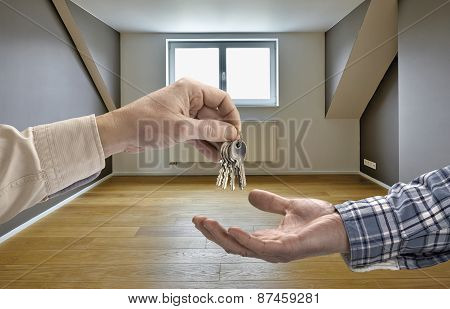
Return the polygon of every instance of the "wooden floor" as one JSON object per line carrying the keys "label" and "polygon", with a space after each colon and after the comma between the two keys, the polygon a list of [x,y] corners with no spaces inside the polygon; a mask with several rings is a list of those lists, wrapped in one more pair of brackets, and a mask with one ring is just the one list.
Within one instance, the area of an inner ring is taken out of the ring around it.
{"label": "wooden floor", "polygon": [[218,219],[226,225],[239,225],[249,230],[277,225],[279,219],[277,215],[265,214],[253,208],[247,201],[247,192],[253,188],[266,189],[285,196],[304,196],[324,199],[334,203],[376,195],[385,194],[385,190],[359,176],[353,175],[321,175],[313,176],[248,177],[248,189],[244,192],[225,192],[215,188],[215,177],[114,177],[66,205],[0,245],[0,287],[7,288],[450,288],[450,263],[415,271],[375,271],[367,273],[351,273],[338,255],[319,257],[283,264],[271,264],[257,260],[228,255],[216,245],[206,240],[192,225],[191,218],[198,213]]}

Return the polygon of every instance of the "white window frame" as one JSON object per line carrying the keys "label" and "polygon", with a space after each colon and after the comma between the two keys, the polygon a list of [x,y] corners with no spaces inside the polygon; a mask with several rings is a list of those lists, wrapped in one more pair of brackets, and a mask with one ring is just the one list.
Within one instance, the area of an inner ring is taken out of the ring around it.
{"label": "white window frame", "polygon": [[174,78],[175,74],[174,70],[175,56],[175,48],[219,48],[219,88],[226,91],[226,47],[256,48],[260,47],[270,48],[270,99],[232,99],[237,106],[256,107],[279,107],[279,91],[278,38],[257,39],[166,39],[166,85],[170,85],[171,83],[175,82]]}

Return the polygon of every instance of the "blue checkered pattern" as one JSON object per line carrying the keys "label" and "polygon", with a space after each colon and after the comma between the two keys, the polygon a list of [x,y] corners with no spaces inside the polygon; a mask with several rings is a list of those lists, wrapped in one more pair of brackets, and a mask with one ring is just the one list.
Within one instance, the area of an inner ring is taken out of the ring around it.
{"label": "blue checkered pattern", "polygon": [[389,190],[388,195],[373,197],[358,201],[350,201],[335,206],[342,218],[348,235],[350,246],[350,253],[344,257],[352,270],[363,270],[380,268],[401,269],[414,269],[430,266],[450,260],[450,166],[425,174],[417,178],[409,184],[397,183]]}

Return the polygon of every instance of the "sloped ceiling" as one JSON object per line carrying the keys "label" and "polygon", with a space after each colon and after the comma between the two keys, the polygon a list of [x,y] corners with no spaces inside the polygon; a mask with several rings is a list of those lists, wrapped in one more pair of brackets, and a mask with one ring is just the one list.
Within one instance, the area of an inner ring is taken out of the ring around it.
{"label": "sloped ceiling", "polygon": [[89,48],[76,22],[68,5],[69,2],[65,0],[52,0],[53,3],[57,11],[73,41],[78,52],[85,65],[87,70],[101,97],[109,112],[117,108],[113,100],[110,92],[99,70],[99,63],[97,63],[93,57]]}
{"label": "sloped ceiling", "polygon": [[327,118],[338,118],[359,119],[376,90],[379,84],[396,54],[398,49],[397,38],[397,23],[398,9],[397,0],[372,0],[369,6],[347,62],[341,76],[326,115]]}

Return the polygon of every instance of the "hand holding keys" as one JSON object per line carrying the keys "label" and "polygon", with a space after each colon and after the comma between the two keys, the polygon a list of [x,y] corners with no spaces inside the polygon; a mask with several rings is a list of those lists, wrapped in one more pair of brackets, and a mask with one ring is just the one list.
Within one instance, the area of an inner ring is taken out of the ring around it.
{"label": "hand holding keys", "polygon": [[238,180],[240,189],[243,190],[246,185],[246,178],[245,174],[244,161],[246,154],[247,147],[244,141],[240,140],[237,140],[232,142],[224,142],[221,147],[220,151],[221,159],[221,166],[217,180],[216,185],[224,189],[226,189],[228,183],[228,179],[230,179],[230,186],[231,190],[235,191],[235,179],[237,176]]}

